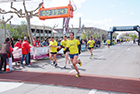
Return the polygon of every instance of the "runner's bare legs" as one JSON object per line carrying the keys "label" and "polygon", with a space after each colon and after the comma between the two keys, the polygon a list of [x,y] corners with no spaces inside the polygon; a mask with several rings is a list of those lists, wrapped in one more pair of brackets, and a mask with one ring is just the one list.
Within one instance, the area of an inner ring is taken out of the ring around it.
{"label": "runner's bare legs", "polygon": [[70,52],[66,52],[65,57],[66,61],[65,59],[65,67],[67,65],[67,61],[70,59],[68,57],[69,53]]}
{"label": "runner's bare legs", "polygon": [[76,65],[78,63],[77,58],[78,60],[78,56],[74,56],[73,60],[72,58],[71,61],[74,67],[77,72],[78,74],[79,72],[79,71]]}

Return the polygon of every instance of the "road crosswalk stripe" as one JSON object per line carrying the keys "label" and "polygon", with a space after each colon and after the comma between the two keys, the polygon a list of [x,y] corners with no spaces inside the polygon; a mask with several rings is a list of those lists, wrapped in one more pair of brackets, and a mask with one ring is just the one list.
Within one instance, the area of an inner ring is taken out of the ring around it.
{"label": "road crosswalk stripe", "polygon": [[95,94],[97,90],[98,89],[93,89],[87,94]]}

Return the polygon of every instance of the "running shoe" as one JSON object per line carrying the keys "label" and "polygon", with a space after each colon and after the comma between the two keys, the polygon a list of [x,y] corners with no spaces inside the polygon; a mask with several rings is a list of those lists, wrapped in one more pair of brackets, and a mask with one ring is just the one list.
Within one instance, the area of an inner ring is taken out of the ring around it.
{"label": "running shoe", "polygon": [[89,58],[92,59],[91,55]]}
{"label": "running shoe", "polygon": [[76,77],[80,77],[80,73],[77,73]]}
{"label": "running shoe", "polygon": [[92,59],[93,55],[93,54],[88,58]]}
{"label": "running shoe", "polygon": [[56,62],[55,67],[57,67],[57,63]]}
{"label": "running shoe", "polygon": [[65,64],[64,69],[66,69],[66,65]]}
{"label": "running shoe", "polygon": [[81,67],[82,65],[82,63],[80,59],[78,59],[78,63]]}
{"label": "running shoe", "polygon": [[23,68],[25,67],[21,64],[20,66]]}
{"label": "running shoe", "polygon": [[30,63],[29,65],[26,66],[31,67]]}
{"label": "running shoe", "polygon": [[55,61],[53,61],[53,64],[55,64]]}
{"label": "running shoe", "polygon": [[31,65],[32,65],[32,63],[28,63]]}

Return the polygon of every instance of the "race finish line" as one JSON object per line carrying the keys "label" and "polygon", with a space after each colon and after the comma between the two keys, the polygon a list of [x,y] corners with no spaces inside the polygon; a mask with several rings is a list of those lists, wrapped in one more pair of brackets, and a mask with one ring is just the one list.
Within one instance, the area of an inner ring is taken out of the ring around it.
{"label": "race finish line", "polygon": [[136,78],[121,77],[109,76],[96,75],[82,74],[81,77],[77,78],[73,76],[76,74],[70,73],[63,73],[45,72],[31,72],[15,71],[11,72],[13,73],[8,74],[4,74],[0,75],[0,81],[17,82],[27,83],[42,84],[58,85],[63,86],[75,87],[82,88],[91,89],[95,89],[109,91],[121,92],[125,93],[140,94],[140,79]]}

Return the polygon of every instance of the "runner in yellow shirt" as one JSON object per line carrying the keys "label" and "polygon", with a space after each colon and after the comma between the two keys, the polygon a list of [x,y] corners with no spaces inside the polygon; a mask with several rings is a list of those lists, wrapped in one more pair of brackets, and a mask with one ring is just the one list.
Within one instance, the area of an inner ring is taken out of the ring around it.
{"label": "runner in yellow shirt", "polygon": [[[64,68],[66,68],[67,62],[69,59],[68,57],[69,53],[69,49],[67,48],[66,50],[65,48],[67,44],[68,40],[67,41],[67,36],[64,36],[63,39],[65,39],[61,41],[61,46],[63,49],[63,50],[65,57],[66,61],[65,59],[65,64]],[[70,61],[69,60],[69,62],[70,62]]]}
{"label": "runner in yellow shirt", "polygon": [[50,59],[53,60],[53,65],[54,63],[56,68],[57,65],[56,55],[57,53],[57,45],[58,45],[56,41],[55,42],[54,37],[51,37],[51,40],[49,45],[50,49]]}
{"label": "runner in yellow shirt", "polygon": [[122,39],[120,39],[120,45],[122,43]]}
{"label": "runner in yellow shirt", "polygon": [[88,47],[88,48],[91,54],[90,59],[93,57],[93,49],[95,42],[92,38],[91,36],[90,39],[87,43]]}
{"label": "runner in yellow shirt", "polygon": [[76,78],[77,77],[81,76],[80,75],[80,73],[76,65],[77,64],[79,63],[80,67],[82,65],[81,61],[76,59],[78,59],[79,48],[78,50],[78,45],[80,45],[80,44],[79,40],[75,39],[74,38],[74,34],[72,31],[70,34],[70,40],[68,40],[66,49],[69,48],[70,53],[69,53],[71,60],[71,61],[74,67],[77,72]]}
{"label": "runner in yellow shirt", "polygon": [[110,48],[110,44],[111,42],[109,38],[106,42],[107,43],[107,47]]}

